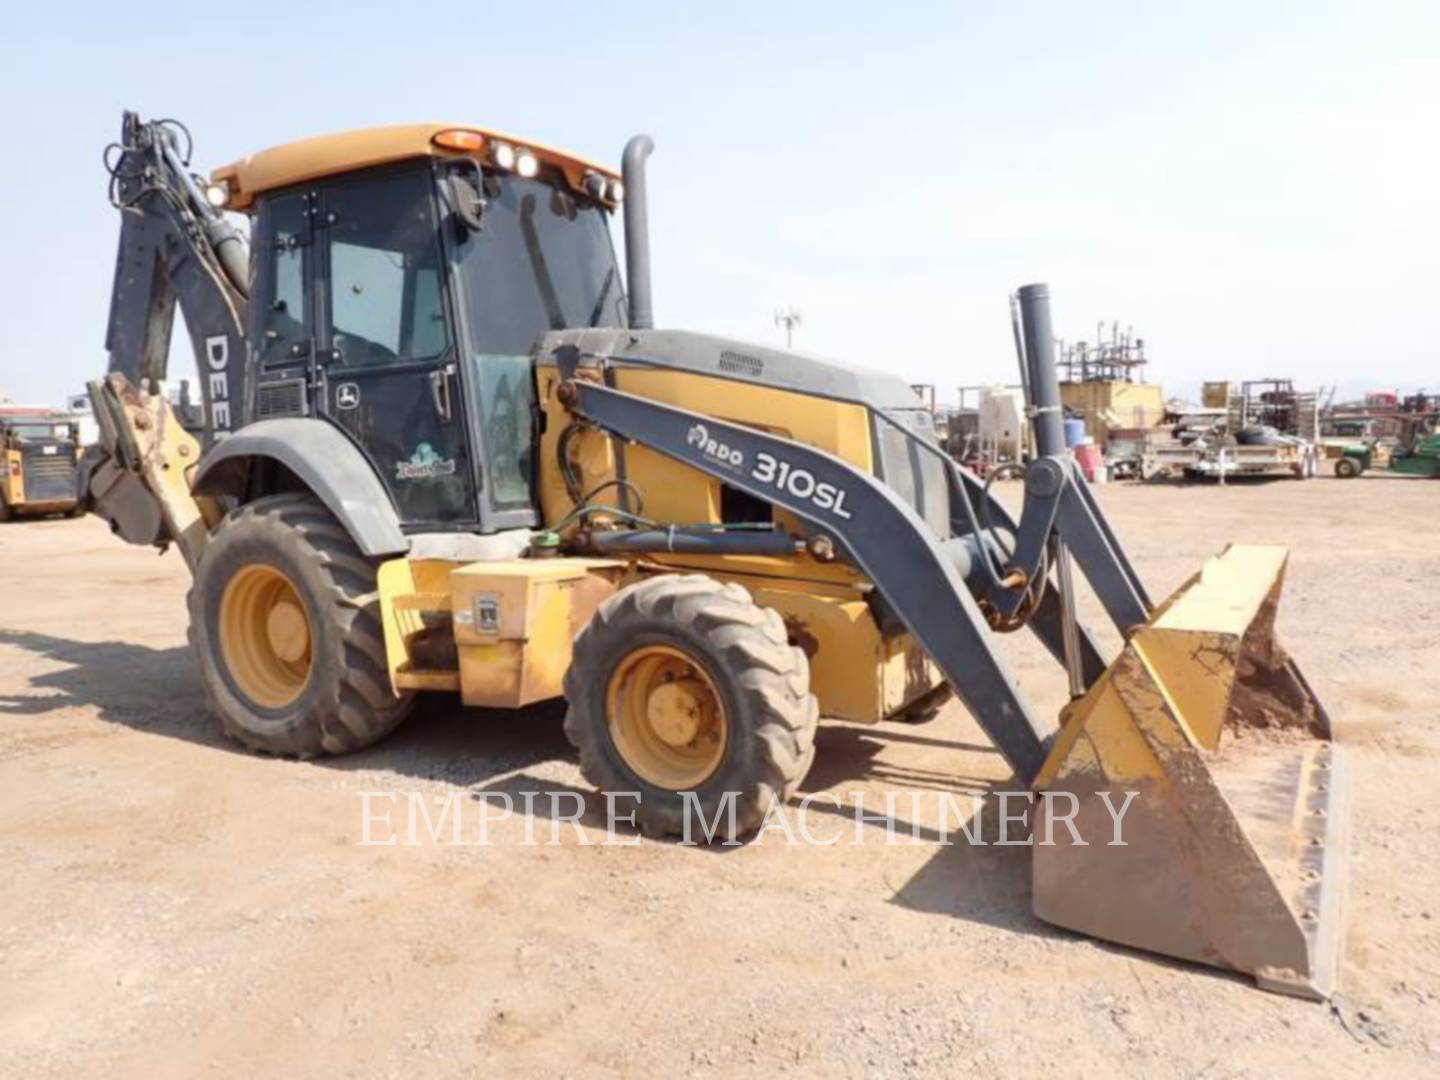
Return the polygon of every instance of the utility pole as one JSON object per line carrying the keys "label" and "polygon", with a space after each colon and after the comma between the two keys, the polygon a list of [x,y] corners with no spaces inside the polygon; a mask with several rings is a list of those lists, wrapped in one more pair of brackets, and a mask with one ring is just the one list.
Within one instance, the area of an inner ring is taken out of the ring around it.
{"label": "utility pole", "polygon": [[792,306],[776,312],[774,319],[776,327],[784,326],[787,339],[787,351],[792,348],[794,328],[802,324],[802,317],[800,312]]}

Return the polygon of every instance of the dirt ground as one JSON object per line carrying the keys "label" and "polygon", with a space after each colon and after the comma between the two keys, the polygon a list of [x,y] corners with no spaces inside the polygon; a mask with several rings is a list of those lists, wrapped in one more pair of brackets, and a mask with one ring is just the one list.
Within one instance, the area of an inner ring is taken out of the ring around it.
{"label": "dirt ground", "polygon": [[[835,844],[793,847],[774,831],[744,848],[706,849],[659,842],[604,846],[604,804],[592,795],[580,831],[562,823],[552,846],[549,800],[524,812],[525,792],[586,792],[554,708],[495,714],[435,698],[383,745],[347,759],[302,763],[252,757],[224,741],[206,710],[185,638],[183,563],[113,541],[96,519],[5,525],[0,543],[0,1076],[327,1076],[989,1075],[1118,1073],[1191,1077],[1440,1074],[1440,812],[1434,800],[1440,753],[1439,485],[1378,477],[1346,482],[1325,478],[1225,487],[1109,485],[1098,493],[1144,578],[1162,595],[1231,539],[1285,543],[1294,550],[1279,626],[1351,748],[1355,778],[1353,849],[1342,994],[1329,1006],[1260,993],[1248,980],[1097,943],[1046,926],[1029,913],[1028,848],[938,844],[933,828],[941,795],[965,796],[1005,777],[1004,767],[959,705],[928,726],[824,727],[806,792],[863,793],[872,810],[893,790],[902,843],[886,845],[884,821],[855,826],[817,801],[811,828]],[[393,814],[371,796],[371,838],[405,838],[405,792],[462,798],[467,841],[364,846],[363,792],[402,792]],[[1006,644],[1036,704],[1052,714],[1064,699],[1061,675],[1022,634]],[[494,816],[483,846],[474,827],[485,804]]]}

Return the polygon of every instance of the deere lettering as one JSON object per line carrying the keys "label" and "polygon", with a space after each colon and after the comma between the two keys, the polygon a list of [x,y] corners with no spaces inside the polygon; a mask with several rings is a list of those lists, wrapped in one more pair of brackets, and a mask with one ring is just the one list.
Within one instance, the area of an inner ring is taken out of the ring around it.
{"label": "deere lettering", "polygon": [[211,429],[215,432],[229,432],[232,423],[228,382],[228,337],[222,334],[206,338],[203,343],[208,371],[206,376]]}

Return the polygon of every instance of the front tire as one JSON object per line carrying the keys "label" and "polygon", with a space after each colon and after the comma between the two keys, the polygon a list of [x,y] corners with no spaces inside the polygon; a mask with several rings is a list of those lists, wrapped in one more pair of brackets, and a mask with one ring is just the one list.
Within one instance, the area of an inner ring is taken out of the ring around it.
{"label": "front tire", "polygon": [[1360,465],[1353,458],[1343,457],[1336,460],[1334,471],[1336,478],[1350,479],[1358,477],[1362,470]]}
{"label": "front tire", "polygon": [[264,498],[237,509],[220,523],[201,556],[189,596],[190,634],[211,708],[220,716],[226,734],[253,750],[301,758],[349,752],[370,745],[389,733],[407,714],[413,695],[396,696],[391,689],[380,623],[375,562],[362,555],[343,526],[312,496],[288,494]]}
{"label": "front tire", "polygon": [[[809,665],[803,651],[789,644],[783,621],[775,610],[758,607],[744,588],[699,575],[665,575],[634,584],[606,600],[577,639],[564,687],[569,704],[564,731],[577,750],[585,780],[606,792],[636,792],[635,822],[646,835],[710,833],[708,838],[732,841],[760,825],[774,800],[791,796],[813,762],[819,703],[809,691]],[[698,811],[702,820],[686,820]]]}

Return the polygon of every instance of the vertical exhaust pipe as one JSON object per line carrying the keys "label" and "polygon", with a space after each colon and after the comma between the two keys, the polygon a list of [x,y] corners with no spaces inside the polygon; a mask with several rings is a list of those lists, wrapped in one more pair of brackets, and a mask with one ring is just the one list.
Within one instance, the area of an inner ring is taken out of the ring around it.
{"label": "vertical exhaust pipe", "polygon": [[642,134],[632,137],[627,143],[622,154],[622,177],[625,190],[624,211],[624,231],[626,246],[626,274],[630,328],[649,329],[655,327],[651,283],[645,162],[654,149],[653,139]]}
{"label": "vertical exhaust pipe", "polygon": [[1028,388],[1037,455],[1042,456],[1064,456],[1066,452],[1059,384],[1055,360],[1055,348],[1047,284],[1032,284],[1021,287],[1018,291],[1025,369],[1023,373]]}
{"label": "vertical exhaust pipe", "polygon": [[[1047,284],[1031,284],[1018,289],[1019,329],[1023,339],[1021,380],[1025,386],[1037,454],[1042,457],[1063,457],[1067,456],[1056,358],[1057,344],[1054,337]],[[1087,689],[1080,649],[1076,602],[1070,554],[1061,532],[1057,529],[1052,535],[1053,553],[1060,604],[1062,651],[1072,701],[1080,699]]]}

